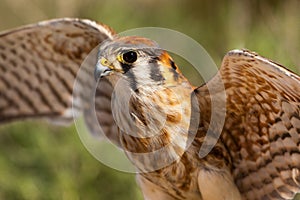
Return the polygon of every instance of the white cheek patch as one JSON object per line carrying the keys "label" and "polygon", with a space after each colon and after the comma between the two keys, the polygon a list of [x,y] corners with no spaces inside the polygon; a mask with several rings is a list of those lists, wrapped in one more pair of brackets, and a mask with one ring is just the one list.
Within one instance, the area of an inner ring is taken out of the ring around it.
{"label": "white cheek patch", "polygon": [[150,76],[150,70],[148,62],[147,64],[145,63],[139,62],[139,63],[135,65],[139,65],[132,68],[131,71],[134,75],[136,79],[137,84],[138,86],[142,86],[154,84],[153,78],[152,80]]}

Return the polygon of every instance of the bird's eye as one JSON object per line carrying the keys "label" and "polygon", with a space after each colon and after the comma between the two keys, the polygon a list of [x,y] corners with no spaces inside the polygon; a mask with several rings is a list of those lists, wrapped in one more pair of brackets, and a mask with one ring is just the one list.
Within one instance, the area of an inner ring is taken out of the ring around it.
{"label": "bird's eye", "polygon": [[129,51],[127,52],[122,55],[122,60],[126,62],[127,63],[134,63],[137,59],[137,53],[134,51]]}

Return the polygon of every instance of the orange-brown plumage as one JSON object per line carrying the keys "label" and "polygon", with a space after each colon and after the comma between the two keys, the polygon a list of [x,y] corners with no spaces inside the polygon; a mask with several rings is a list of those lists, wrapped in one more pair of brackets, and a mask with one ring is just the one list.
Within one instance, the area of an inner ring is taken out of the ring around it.
{"label": "orange-brown plumage", "polygon": [[[128,157],[140,172],[138,179],[146,199],[201,199],[205,200],[230,199],[246,199],[250,200],[263,199],[292,199],[300,189],[300,77],[283,67],[254,53],[243,50],[233,50],[225,56],[218,74],[201,87],[195,87],[183,76],[170,56],[151,40],[139,37],[123,37],[115,36],[113,31],[105,26],[87,20],[69,19],[60,19],[33,25],[4,33],[0,35],[0,68],[3,72],[0,76],[0,121],[4,122],[19,119],[44,117],[58,121],[70,119],[71,101],[78,111],[83,111],[88,125],[93,133],[101,131],[94,125],[99,123],[106,136],[125,151]],[[89,101],[91,89],[95,85],[92,78],[95,64],[100,70],[101,82],[96,89],[95,100],[96,120],[91,117]],[[72,88],[80,64],[86,56],[99,42],[103,42],[92,54],[91,58],[87,60],[88,66],[83,76],[78,78],[79,89],[72,95]],[[222,115],[217,114],[225,111],[225,123],[219,136],[216,132],[222,121]],[[215,141],[216,143],[206,156],[201,149],[209,149]],[[216,106],[217,118],[213,120],[212,106]],[[98,60],[105,57],[105,62],[95,62],[99,50]],[[127,99],[128,110],[123,109]]]}

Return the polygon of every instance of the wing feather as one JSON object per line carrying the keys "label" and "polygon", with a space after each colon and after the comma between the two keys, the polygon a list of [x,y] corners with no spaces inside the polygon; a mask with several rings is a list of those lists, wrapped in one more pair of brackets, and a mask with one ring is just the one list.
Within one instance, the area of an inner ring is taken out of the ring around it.
{"label": "wing feather", "polygon": [[232,160],[233,176],[238,187],[245,199],[293,199],[296,193],[300,191],[300,81],[300,77],[282,66],[274,62],[260,56],[255,53],[244,50],[233,50],[227,54],[223,60],[220,72],[225,88],[226,96],[226,119],[221,138],[228,150]]}
{"label": "wing feather", "polygon": [[[86,56],[99,44],[106,39],[114,37],[114,31],[104,24],[99,24],[90,20],[78,19],[64,18],[42,22],[1,33],[0,40],[0,123],[19,119],[44,117],[59,122],[69,121],[73,118],[71,110],[72,106],[72,101],[75,102],[74,107],[81,111],[83,106],[78,99],[72,98],[73,86],[79,69]],[[92,75],[96,58],[92,57],[88,63],[93,62],[90,66],[86,68],[88,74]],[[81,81],[79,76],[78,80],[80,84],[86,84],[86,77]]]}

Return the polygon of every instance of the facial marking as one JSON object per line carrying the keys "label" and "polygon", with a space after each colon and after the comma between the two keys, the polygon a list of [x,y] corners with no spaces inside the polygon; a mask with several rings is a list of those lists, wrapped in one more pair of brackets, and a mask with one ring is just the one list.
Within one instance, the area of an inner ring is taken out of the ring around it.
{"label": "facial marking", "polygon": [[158,57],[159,60],[163,65],[171,67],[170,65],[170,61],[172,60],[168,53],[165,51]]}
{"label": "facial marking", "polygon": [[166,79],[163,76],[161,70],[160,72],[160,68],[157,62],[157,60],[155,60],[149,63],[150,73],[150,78],[155,81],[163,81]]}

